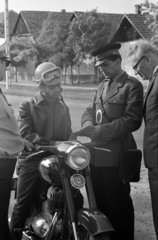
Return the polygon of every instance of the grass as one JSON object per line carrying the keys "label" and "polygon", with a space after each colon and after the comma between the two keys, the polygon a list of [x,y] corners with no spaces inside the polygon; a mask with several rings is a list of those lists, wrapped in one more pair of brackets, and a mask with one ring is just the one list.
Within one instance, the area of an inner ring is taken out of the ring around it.
{"label": "grass", "polygon": [[[73,88],[72,85],[70,88],[66,86],[66,87],[63,86],[62,90],[62,94],[65,99],[70,99],[86,101],[90,101],[93,97],[95,90],[95,88],[89,89],[88,87],[76,88],[77,87]],[[35,95],[39,90],[38,85],[37,86],[35,85],[29,86],[31,85],[12,85],[10,89],[7,90],[4,84],[2,85],[1,83],[1,87],[2,89],[4,94],[7,94],[19,96],[24,96],[31,97]]]}

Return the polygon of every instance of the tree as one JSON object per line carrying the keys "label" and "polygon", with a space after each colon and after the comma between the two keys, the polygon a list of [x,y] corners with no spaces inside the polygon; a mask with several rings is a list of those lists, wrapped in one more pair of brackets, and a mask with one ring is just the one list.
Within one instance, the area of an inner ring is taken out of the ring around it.
{"label": "tree", "polygon": [[[83,60],[87,58],[87,54],[90,58],[90,52],[91,50],[107,43],[107,37],[109,33],[110,28],[110,24],[106,22],[105,14],[100,13],[99,14],[95,8],[94,10],[88,11],[78,16],[77,18],[73,20],[71,25],[70,28],[70,33],[69,40],[73,45],[74,50],[76,55],[76,58],[78,66],[80,66]],[[95,75],[96,77],[96,72]]]}
{"label": "tree", "polygon": [[146,0],[144,4],[143,2],[141,5],[141,8],[142,12],[146,14],[146,22],[151,30],[152,30],[154,34],[152,38],[151,37],[150,41],[158,46],[158,2],[157,4],[151,3],[150,4],[148,0]]}
{"label": "tree", "polygon": [[27,62],[31,59],[34,59],[37,54],[37,51],[32,39],[29,37],[28,36],[24,37],[23,36],[19,37],[13,36],[10,42],[10,49],[11,63],[16,69],[16,83],[17,81],[17,68],[20,66],[25,66]]}
{"label": "tree", "polygon": [[149,27],[156,35],[158,32],[158,4],[151,3],[150,4],[148,0],[146,0],[145,3],[139,4],[141,5],[141,9],[142,13],[145,13],[146,15],[146,24],[147,22]]}
{"label": "tree", "polygon": [[[37,41],[39,45],[48,49],[48,53],[47,58],[51,60],[54,63],[61,67],[62,70],[66,69],[70,65],[72,69],[72,67],[74,63],[74,59],[75,55],[73,49],[71,45],[67,40],[69,33],[70,22],[65,12],[61,12],[63,13],[50,13],[48,16],[47,20],[44,22],[42,30],[40,35]],[[65,72],[65,77],[64,82],[66,85],[66,71]],[[73,84],[73,77],[71,73],[71,78]]]}

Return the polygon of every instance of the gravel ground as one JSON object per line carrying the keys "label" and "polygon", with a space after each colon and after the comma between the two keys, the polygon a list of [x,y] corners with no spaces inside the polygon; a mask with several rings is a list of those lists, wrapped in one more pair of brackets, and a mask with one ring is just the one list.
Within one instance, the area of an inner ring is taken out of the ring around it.
{"label": "gravel ground", "polygon": [[147,170],[144,166],[144,164],[142,164],[141,171],[141,180],[137,183],[132,183],[131,186],[131,193],[134,205],[135,213],[135,240],[156,240],[156,238],[153,223],[151,208],[151,203],[149,186],[148,179],[148,174]]}

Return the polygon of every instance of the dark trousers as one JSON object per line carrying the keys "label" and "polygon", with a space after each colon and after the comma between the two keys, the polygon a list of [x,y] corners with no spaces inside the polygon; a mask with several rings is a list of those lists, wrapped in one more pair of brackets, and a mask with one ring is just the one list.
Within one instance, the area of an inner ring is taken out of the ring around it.
{"label": "dark trousers", "polygon": [[0,158],[0,240],[10,240],[10,233],[8,223],[8,210],[9,206],[11,189],[12,183],[12,179],[15,167],[16,161],[18,159],[10,159]]}
{"label": "dark trousers", "polygon": [[26,218],[27,218],[30,211],[31,201],[34,197],[35,196],[35,192],[39,189],[40,181],[38,170],[31,169],[26,167],[20,167],[19,172],[18,182],[17,187],[17,200],[15,205],[13,209],[10,226],[11,235],[11,239],[14,240],[21,240],[22,234],[23,233],[16,233],[14,232],[14,228],[23,228],[25,225]]}
{"label": "dark trousers", "polygon": [[153,169],[148,169],[149,181],[151,197],[152,207],[153,216],[153,220],[155,228],[157,240],[158,240],[158,168],[151,168]]}
{"label": "dark trousers", "polygon": [[134,240],[134,210],[132,200],[130,196],[130,184],[124,184],[118,180],[118,167],[95,167],[91,164],[91,174],[93,186],[97,204],[98,209],[104,213],[111,223],[115,231],[115,233],[111,235],[111,240]]}

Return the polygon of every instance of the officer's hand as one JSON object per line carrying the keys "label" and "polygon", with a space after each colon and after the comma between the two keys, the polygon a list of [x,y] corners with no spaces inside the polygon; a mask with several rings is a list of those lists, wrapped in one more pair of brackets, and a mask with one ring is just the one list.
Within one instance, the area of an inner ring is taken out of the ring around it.
{"label": "officer's hand", "polygon": [[24,144],[24,148],[29,151],[35,150],[35,146],[29,141],[25,139],[23,139]]}
{"label": "officer's hand", "polygon": [[93,133],[92,134],[91,138],[94,138],[99,136],[100,134],[101,136],[101,126],[99,125],[100,126],[95,126],[95,129]]}
{"label": "officer's hand", "polygon": [[101,126],[92,126],[94,127],[90,129],[92,130],[88,132],[87,131],[86,136],[92,139],[99,136],[101,133]]}

